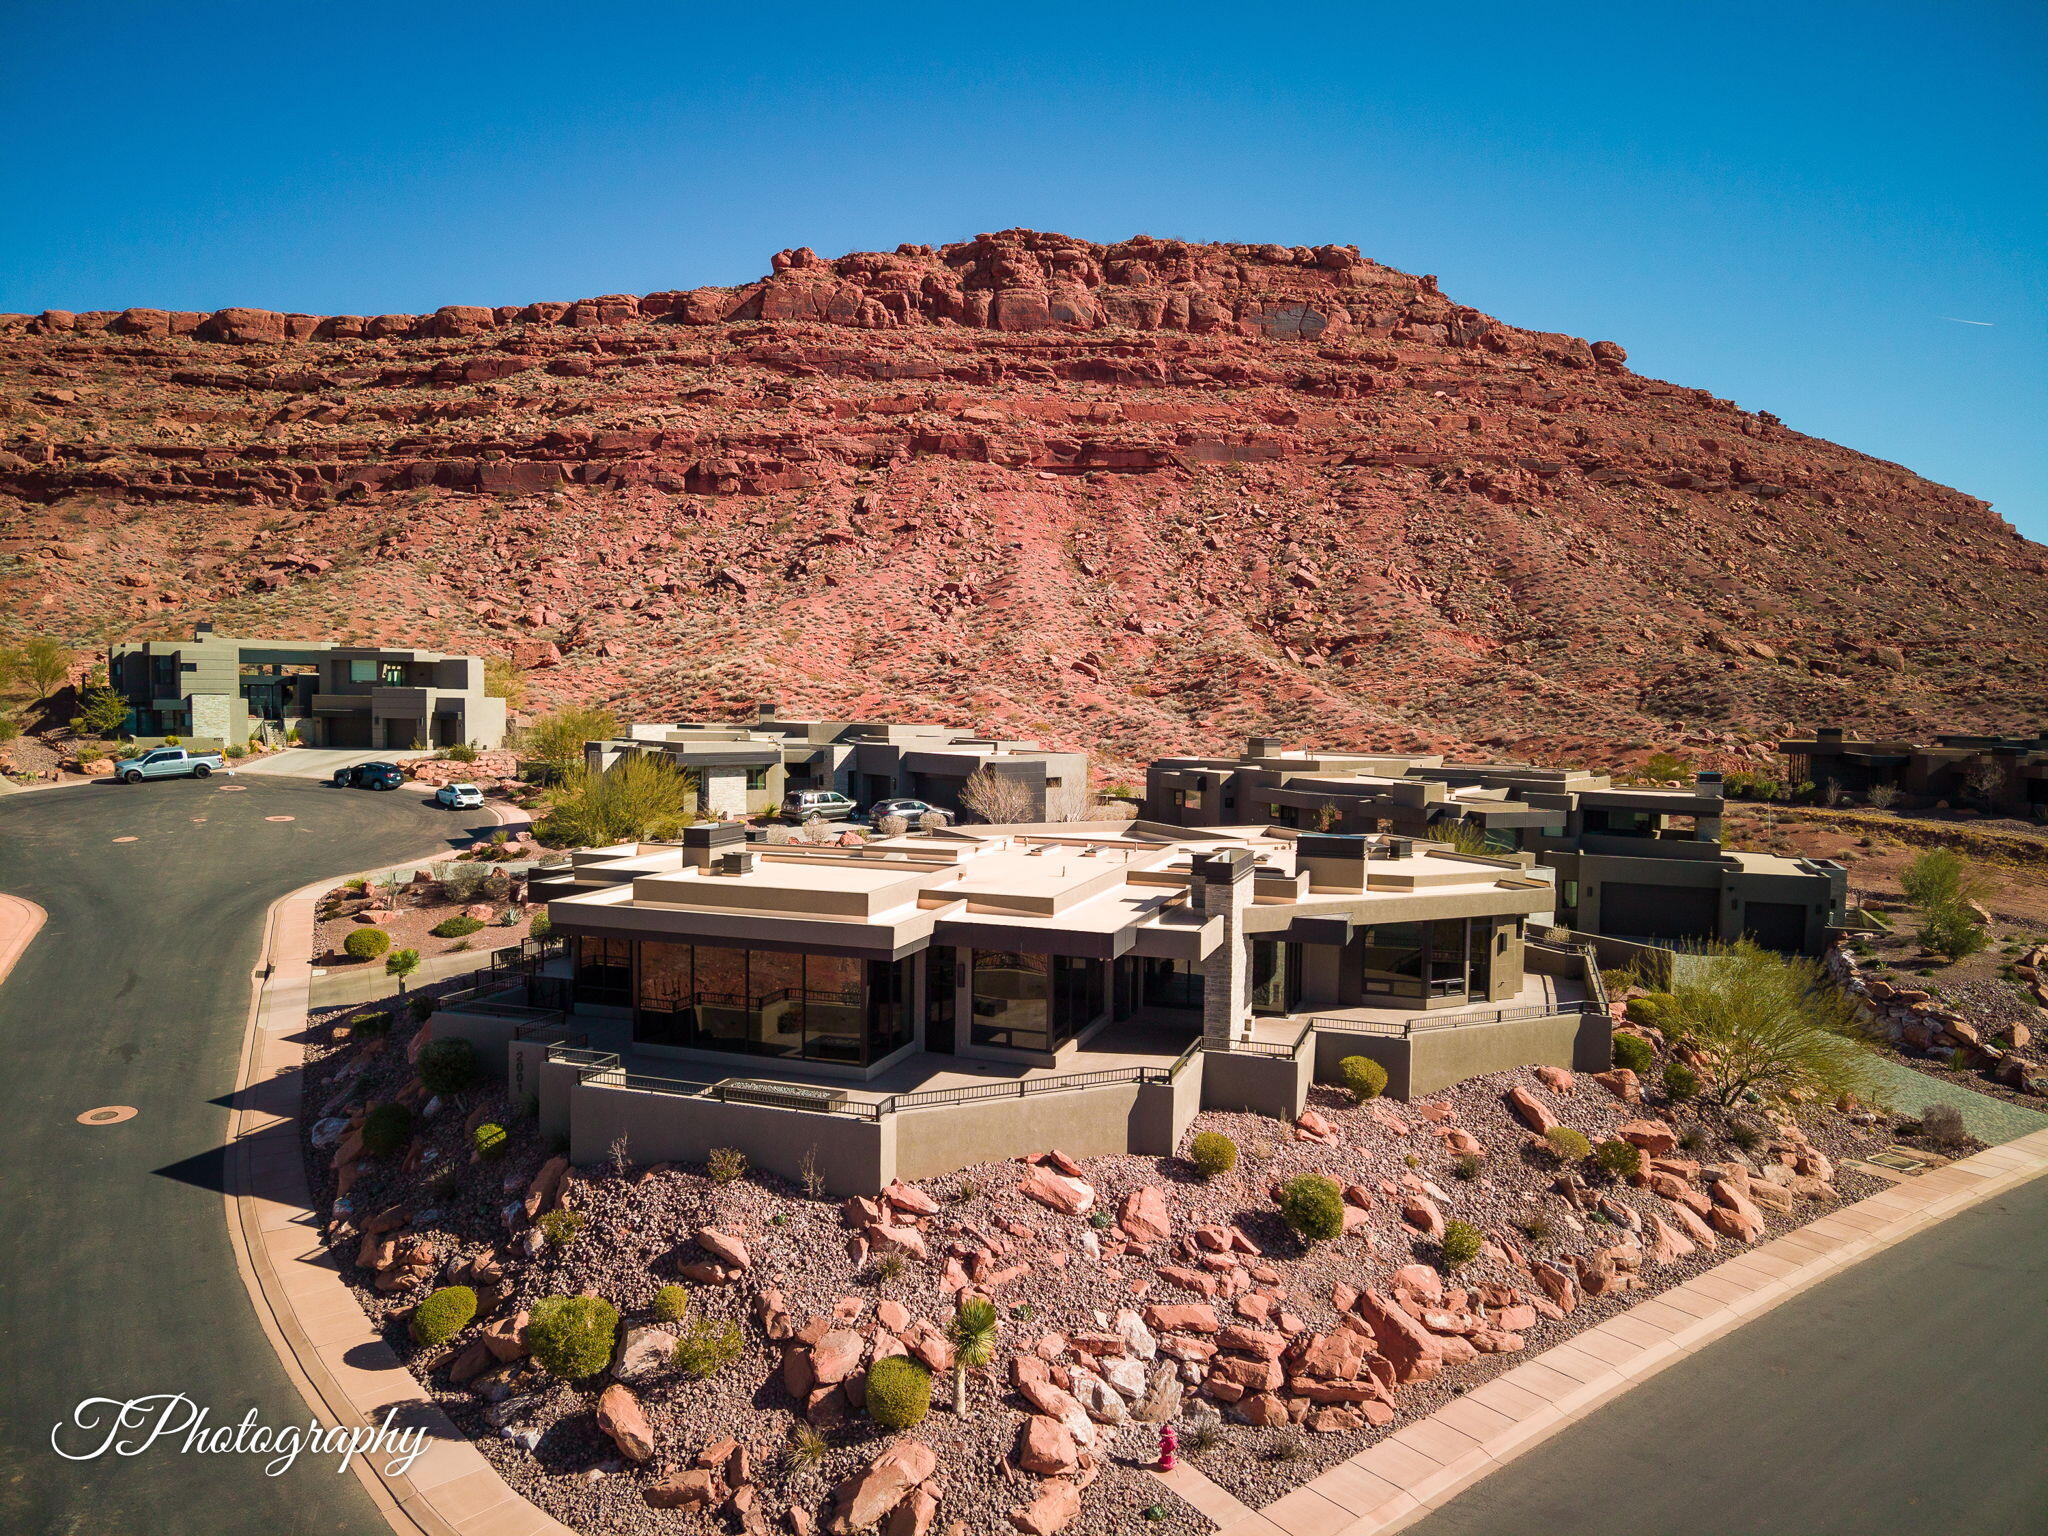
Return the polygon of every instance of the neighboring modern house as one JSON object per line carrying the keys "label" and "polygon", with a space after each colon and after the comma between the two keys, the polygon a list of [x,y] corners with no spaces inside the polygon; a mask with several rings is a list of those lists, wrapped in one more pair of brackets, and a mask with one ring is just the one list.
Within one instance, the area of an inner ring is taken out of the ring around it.
{"label": "neighboring modern house", "polygon": [[695,723],[633,726],[626,737],[587,744],[590,766],[603,769],[630,752],[663,752],[677,767],[697,773],[703,814],[743,815],[776,808],[787,791],[835,790],[864,805],[886,798],[916,797],[957,815],[965,812],[960,795],[968,777],[980,769],[1015,780],[1024,792],[1025,821],[1043,820],[1054,814],[1064,790],[1083,798],[1088,788],[1088,761],[1085,753],[1050,751],[1033,742],[992,739],[950,726],[786,718],[772,705],[762,705],[752,724]]}
{"label": "neighboring modern house", "polygon": [[1907,741],[1849,739],[1841,728],[1819,728],[1812,739],[1780,742],[1779,750],[1791,760],[1794,781],[1806,780],[1821,788],[1832,784],[1853,797],[1864,797],[1873,787],[1886,786],[1908,797],[1913,804],[1924,805],[1940,800],[1985,808],[2001,815],[2048,817],[2048,731],[2030,738],[1939,734],[1931,745]]}
{"label": "neighboring modern house", "polygon": [[219,744],[245,741],[267,722],[281,729],[296,729],[305,746],[399,750],[465,744],[495,748],[505,738],[505,702],[486,695],[482,658],[420,650],[353,646],[331,642],[240,639],[224,636],[202,622],[189,639],[155,639],[117,644],[108,655],[109,682],[131,706],[126,733],[144,742],[173,735],[192,743]]}
{"label": "neighboring modern house", "polygon": [[1292,750],[1271,738],[1255,738],[1239,759],[1175,758],[1148,768],[1145,814],[1153,820],[1186,824],[1250,823],[1427,837],[1459,822],[1483,834],[1490,850],[1539,862],[1556,872],[1559,922],[1585,933],[1663,943],[1751,938],[1778,950],[1819,954],[1846,910],[1846,870],[1835,862],[1731,851],[1721,845],[1723,803],[1720,774],[1700,774],[1690,788],[1674,790],[1616,786],[1606,774],[1521,764],[1446,764],[1440,756]]}
{"label": "neighboring modern house", "polygon": [[834,1187],[859,1189],[1058,1145],[1071,1152],[1169,1151],[1202,1105],[1297,1114],[1312,1074],[1330,1079],[1347,1054],[1382,1059],[1397,1097],[1428,1093],[1473,1074],[1534,1062],[1602,1069],[1611,1035],[1591,954],[1529,938],[1524,924],[1554,901],[1544,873],[1403,838],[1302,834],[1282,829],[1174,828],[1137,821],[908,835],[851,847],[749,846],[736,823],[690,826],[680,844],[634,844],[577,852],[567,866],[532,877],[566,953],[521,983],[446,1001],[430,1028],[506,1053],[510,1088],[534,1096],[547,1134],[567,1137],[577,1161],[596,1160],[622,1134],[645,1161],[739,1145],[755,1162],[791,1174],[808,1144]]}

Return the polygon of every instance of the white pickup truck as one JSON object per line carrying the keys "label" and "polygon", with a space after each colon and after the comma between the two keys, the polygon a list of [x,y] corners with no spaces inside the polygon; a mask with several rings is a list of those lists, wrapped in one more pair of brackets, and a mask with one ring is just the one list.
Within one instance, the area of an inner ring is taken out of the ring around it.
{"label": "white pickup truck", "polygon": [[161,747],[116,762],[114,775],[120,782],[132,784],[150,778],[188,776],[202,779],[225,767],[221,753],[193,753],[181,748]]}

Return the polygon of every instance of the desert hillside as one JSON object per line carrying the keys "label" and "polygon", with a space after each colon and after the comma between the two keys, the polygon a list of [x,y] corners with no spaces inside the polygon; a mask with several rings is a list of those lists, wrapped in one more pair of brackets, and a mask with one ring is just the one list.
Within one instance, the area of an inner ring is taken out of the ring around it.
{"label": "desert hillside", "polygon": [[1513,329],[1347,247],[1221,246],[1139,238],[1108,247],[1016,229],[955,245],[825,258],[788,250],[748,286],[376,317],[151,311],[0,317],[0,639],[47,632],[81,645],[213,619],[229,632],[368,638],[511,655],[533,669],[537,697],[616,700],[638,714],[735,714],[761,696],[821,712],[950,720],[1090,748],[1126,762],[1260,732],[1345,744],[1477,746],[1575,758],[1681,742],[1742,750],[1789,724],[1834,721],[1898,730],[2031,728],[2048,688],[2048,557],[1977,500],[1694,390],[1632,374],[1619,344]]}

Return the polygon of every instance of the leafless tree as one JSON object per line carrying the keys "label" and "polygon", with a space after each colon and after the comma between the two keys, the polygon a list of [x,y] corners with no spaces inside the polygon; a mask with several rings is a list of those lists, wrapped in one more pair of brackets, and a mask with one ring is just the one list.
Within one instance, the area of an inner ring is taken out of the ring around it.
{"label": "leafless tree", "polygon": [[806,1150],[799,1167],[799,1178],[808,1195],[814,1198],[822,1197],[826,1189],[826,1179],[818,1165],[816,1144]]}
{"label": "leafless tree", "polygon": [[984,767],[970,774],[963,785],[960,798],[964,807],[984,823],[1005,824],[1033,820],[1036,808],[1031,790],[1019,779],[994,773]]}
{"label": "leafless tree", "polygon": [[2006,777],[2003,765],[1997,761],[1985,760],[1972,765],[1964,776],[1965,788],[1972,798],[1987,806],[1994,805],[2005,787]]}
{"label": "leafless tree", "polygon": [[623,1179],[631,1167],[629,1135],[622,1134],[611,1142],[608,1149],[611,1166],[616,1176]]}
{"label": "leafless tree", "polygon": [[1068,822],[1094,819],[1096,809],[1091,791],[1085,783],[1062,783],[1047,790],[1045,820],[1053,822]]}
{"label": "leafless tree", "polygon": [[1870,786],[1866,793],[1867,803],[1873,808],[1881,810],[1889,809],[1897,799],[1898,791],[1896,787],[1888,783],[1877,783]]}

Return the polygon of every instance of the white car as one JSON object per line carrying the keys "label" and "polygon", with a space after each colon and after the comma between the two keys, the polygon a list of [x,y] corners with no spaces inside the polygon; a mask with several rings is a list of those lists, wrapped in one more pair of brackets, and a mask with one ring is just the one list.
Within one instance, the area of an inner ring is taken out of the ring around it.
{"label": "white car", "polygon": [[440,787],[433,796],[434,803],[447,809],[470,809],[481,808],[484,804],[484,797],[480,787],[471,783],[455,783]]}

